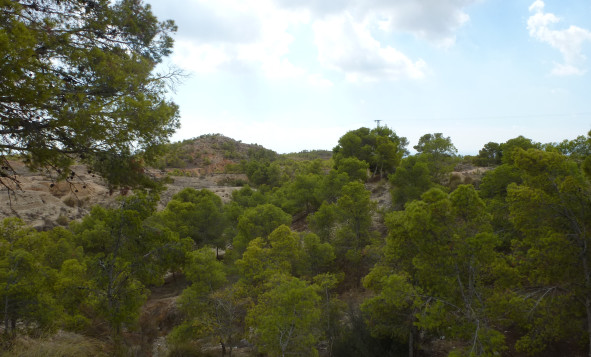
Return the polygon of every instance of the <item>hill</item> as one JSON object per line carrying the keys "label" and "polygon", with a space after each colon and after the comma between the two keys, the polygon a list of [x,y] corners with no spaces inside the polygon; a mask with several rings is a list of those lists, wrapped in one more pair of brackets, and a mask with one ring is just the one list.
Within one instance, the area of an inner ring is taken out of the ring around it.
{"label": "hill", "polygon": [[158,169],[170,171],[183,172],[189,175],[199,175],[203,174],[220,173],[235,170],[234,166],[243,161],[248,161],[254,159],[262,159],[275,160],[279,155],[275,152],[265,148],[257,144],[246,144],[219,134],[206,134],[193,139],[189,139],[167,145],[164,153],[155,165]]}
{"label": "hill", "polygon": [[[93,205],[109,206],[114,204],[118,196],[128,193],[124,190],[111,191],[104,180],[90,171],[83,165],[75,165],[70,168],[75,174],[75,179],[70,182],[56,182],[53,177],[43,172],[29,170],[21,161],[11,161],[20,187],[12,186],[13,192],[5,191],[0,197],[0,218],[14,216],[19,217],[36,229],[45,230],[60,225],[66,225],[72,220],[79,219],[87,214]],[[157,168],[149,169],[148,173],[158,180],[170,176],[167,190],[161,195],[160,208],[164,206],[174,194],[186,187],[198,189],[207,188],[219,195],[223,201],[229,201],[232,191],[247,182],[247,178],[238,168],[240,161],[265,158],[273,161],[278,154],[257,144],[245,144],[219,134],[209,134],[193,139],[167,145],[163,156],[158,160]]]}

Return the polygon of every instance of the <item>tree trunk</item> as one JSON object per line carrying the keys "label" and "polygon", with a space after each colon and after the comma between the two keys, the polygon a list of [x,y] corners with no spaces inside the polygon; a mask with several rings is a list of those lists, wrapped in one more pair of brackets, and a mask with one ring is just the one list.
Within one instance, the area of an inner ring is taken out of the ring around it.
{"label": "tree trunk", "polygon": [[414,357],[414,351],[416,342],[416,338],[418,330],[417,329],[413,324],[415,320],[414,316],[411,323],[409,334],[408,347],[408,357]]}
{"label": "tree trunk", "polygon": [[589,269],[589,265],[587,257],[587,243],[586,236],[583,236],[583,248],[582,261],[583,269],[585,276],[585,286],[586,290],[585,299],[585,305],[587,324],[588,343],[589,345],[588,356],[591,357],[591,299],[588,294],[588,291],[590,291],[591,285],[591,273]]}
{"label": "tree trunk", "polygon": [[9,319],[8,315],[9,299],[7,295],[5,298],[4,316],[5,332],[7,334],[8,334],[9,328]]}
{"label": "tree trunk", "polygon": [[226,354],[226,348],[222,340],[220,338],[220,342],[219,340],[222,350],[222,356],[225,356]]}
{"label": "tree trunk", "polygon": [[587,325],[588,341],[589,347],[588,356],[591,357],[591,300],[588,296],[585,299],[585,305],[587,320]]}
{"label": "tree trunk", "polygon": [[412,326],[409,332],[408,349],[408,357],[413,357],[414,353],[414,332]]}

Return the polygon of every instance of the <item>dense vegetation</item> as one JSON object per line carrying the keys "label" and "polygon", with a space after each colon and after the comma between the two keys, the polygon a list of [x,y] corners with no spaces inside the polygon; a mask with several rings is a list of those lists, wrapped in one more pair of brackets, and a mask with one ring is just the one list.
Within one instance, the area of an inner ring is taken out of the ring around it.
{"label": "dense vegetation", "polygon": [[[424,135],[415,147],[416,155],[406,153],[406,141],[387,128],[360,129],[344,134],[334,151],[334,160],[308,159],[292,155],[254,158],[237,167],[248,175],[249,184],[233,192],[231,201],[225,204],[211,191],[186,188],[174,196],[163,211],[156,211],[157,191],[139,191],[121,200],[115,209],[96,207],[83,220],[45,232],[34,231],[17,218],[6,218],[0,227],[0,292],[3,346],[9,349],[15,336],[65,330],[98,337],[95,326],[103,326],[114,354],[127,355],[124,332],[136,329],[138,314],[152,287],[161,284],[166,271],[184,275],[189,283],[177,302],[183,318],[167,337],[171,355],[197,354],[202,344],[220,344],[224,353],[230,355],[241,340],[246,340],[254,352],[270,356],[300,355],[369,356],[430,355],[473,356],[555,354],[563,350],[574,356],[591,353],[591,274],[589,250],[591,223],[591,135],[555,144],[539,144],[521,136],[503,143],[487,143],[476,157],[458,157],[451,140],[439,133]],[[371,198],[371,188],[391,187],[392,206],[377,205]],[[480,181],[458,176],[454,167],[480,165],[485,174]],[[381,160],[380,144],[398,153]]]}
{"label": "dense vegetation", "polygon": [[[170,356],[202,355],[204,345],[219,344],[222,354],[232,355],[237,344],[246,344],[254,355],[279,356],[418,356],[591,355],[591,134],[558,143],[541,144],[520,136],[503,143],[487,143],[476,157],[459,157],[449,137],[436,133],[423,135],[409,156],[408,141],[387,127],[361,128],[343,134],[330,157],[320,150],[282,156],[256,145],[247,148],[225,138],[204,152],[191,141],[166,145],[177,124],[178,108],[166,99],[166,83],[179,73],[158,74],[153,71],[172,50],[173,21],[159,22],[140,0],[0,0],[0,186],[13,191],[19,182],[9,159],[22,159],[29,168],[43,171],[55,180],[75,180],[72,163],[82,163],[101,174],[111,186],[144,187],[121,198],[115,208],[95,207],[84,219],[46,231],[37,231],[15,216],[0,221],[0,344],[2,355],[138,355],[132,340],[143,305],[167,274],[186,278],[187,285],[175,304],[179,311],[178,322],[166,337]],[[144,175],[143,165],[151,160],[161,170],[199,168],[244,174],[249,181],[225,203],[211,191],[187,188],[174,195],[163,210],[156,211],[160,188]],[[475,165],[486,171],[481,180],[454,172],[455,168]],[[371,195],[389,188],[392,204],[377,204]],[[41,343],[22,344],[22,337],[47,338]],[[221,160],[214,156],[208,150],[222,151]]]}
{"label": "dense vegetation", "polygon": [[15,172],[7,158],[18,154],[30,168],[42,170],[58,179],[73,180],[69,167],[75,162],[83,162],[115,186],[152,185],[143,174],[143,162],[150,161],[178,126],[178,107],[166,98],[167,87],[180,78],[177,70],[158,74],[155,69],[172,51],[173,41],[171,35],[177,29],[172,21],[161,22],[152,14],[150,6],[136,0],[121,0],[116,2],[107,0],[1,0],[0,5],[0,143],[0,185],[8,186],[19,183],[14,178]]}

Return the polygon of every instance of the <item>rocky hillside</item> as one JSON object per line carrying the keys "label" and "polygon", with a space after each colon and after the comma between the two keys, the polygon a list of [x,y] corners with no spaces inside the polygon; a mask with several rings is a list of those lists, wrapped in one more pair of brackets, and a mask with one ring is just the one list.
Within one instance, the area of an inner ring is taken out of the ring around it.
{"label": "rocky hillside", "polygon": [[207,134],[194,139],[190,139],[171,144],[167,148],[165,153],[156,164],[156,167],[163,170],[171,170],[177,173],[180,172],[190,176],[196,176],[215,173],[223,173],[234,170],[236,165],[243,161],[247,161],[253,159],[261,159],[265,158],[271,160],[275,159],[278,155],[273,151],[256,144],[246,144],[224,136],[220,134]]}
{"label": "rocky hillside", "polygon": [[[126,191],[110,191],[102,178],[89,171],[82,165],[75,165],[71,168],[75,175],[71,182],[55,182],[52,177],[39,172],[31,172],[20,162],[14,160],[11,164],[15,171],[19,186],[12,186],[12,190],[0,190],[0,218],[12,216],[19,217],[37,229],[45,230],[60,225],[67,225],[71,220],[80,219],[95,205],[110,206],[116,204],[116,198]],[[157,178],[170,177],[172,182],[167,185],[167,190],[161,195],[160,208],[161,210],[175,193],[186,187],[198,189],[207,188],[220,196],[224,202],[229,201],[232,192],[248,181],[246,176],[241,172],[241,162],[252,160],[274,160],[280,157],[276,152],[255,144],[246,144],[219,134],[208,134],[197,138],[171,144],[157,163],[157,168],[150,169],[149,173]],[[478,183],[486,168],[462,167],[452,174],[450,187],[461,183]],[[390,197],[388,185],[384,183],[367,186],[372,192],[373,199],[381,206],[386,207],[390,206]],[[306,151],[299,153],[282,155],[285,159],[296,160],[330,159],[330,151]]]}
{"label": "rocky hillside", "polygon": [[[19,217],[37,229],[50,229],[58,225],[66,225],[72,220],[79,219],[88,213],[91,207],[95,205],[110,206],[116,204],[116,197],[127,192],[109,190],[104,180],[91,172],[83,164],[70,167],[75,174],[71,182],[56,182],[52,177],[41,172],[30,171],[23,163],[12,160],[11,164],[15,171],[19,186],[9,183],[12,190],[0,190],[0,218],[14,216]],[[219,195],[223,201],[228,201],[232,191],[239,188],[237,184],[247,182],[245,174],[228,172],[232,165],[237,166],[241,160],[265,156],[272,157],[277,153],[257,145],[245,144],[220,135],[206,135],[195,139],[186,140],[181,143],[171,144],[166,153],[160,160],[160,164],[167,163],[159,169],[150,169],[150,174],[158,178],[168,175],[172,182],[167,185],[167,190],[161,195],[160,208],[164,207],[174,194],[186,187],[198,189],[207,188]]]}

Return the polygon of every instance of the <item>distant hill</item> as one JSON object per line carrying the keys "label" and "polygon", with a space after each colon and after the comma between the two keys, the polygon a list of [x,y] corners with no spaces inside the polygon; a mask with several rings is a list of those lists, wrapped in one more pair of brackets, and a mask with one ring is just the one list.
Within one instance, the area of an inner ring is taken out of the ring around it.
{"label": "distant hill", "polygon": [[228,165],[238,165],[242,160],[263,159],[274,160],[278,157],[277,153],[262,146],[257,144],[246,144],[220,134],[207,134],[195,138],[169,144],[165,148],[165,152],[155,165],[158,169],[170,171],[172,169],[182,170],[187,173],[203,174],[218,173],[226,172]]}
{"label": "distant hill", "polygon": [[247,144],[225,136],[221,134],[207,134],[198,137],[177,142],[166,145],[165,152],[155,165],[158,169],[177,172],[192,176],[215,173],[234,172],[240,168],[236,167],[243,161],[258,160],[274,161],[280,159],[284,159],[300,161],[320,159],[329,161],[332,157],[332,151],[324,150],[305,150],[298,153],[278,154],[274,151],[257,144]]}
{"label": "distant hill", "polygon": [[284,154],[280,155],[285,158],[299,161],[314,160],[318,159],[323,160],[329,160],[332,158],[333,152],[328,150],[305,150],[297,153],[292,153]]}

